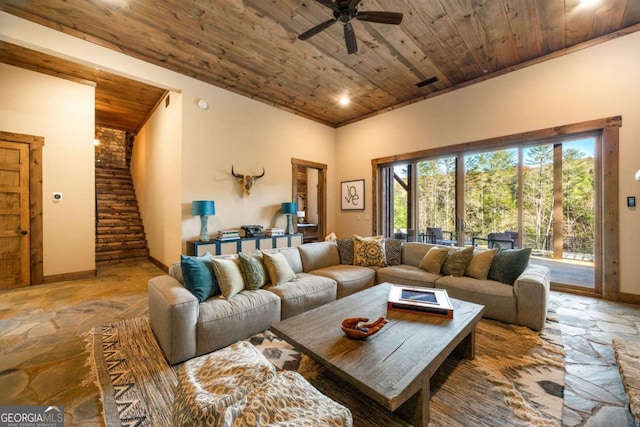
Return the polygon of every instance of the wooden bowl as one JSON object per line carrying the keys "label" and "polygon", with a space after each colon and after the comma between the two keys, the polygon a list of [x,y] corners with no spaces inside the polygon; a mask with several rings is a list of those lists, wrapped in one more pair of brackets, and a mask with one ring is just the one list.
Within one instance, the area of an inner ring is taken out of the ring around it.
{"label": "wooden bowl", "polygon": [[347,337],[353,339],[363,339],[376,333],[388,322],[384,317],[382,317],[373,322],[365,323],[370,321],[366,318],[348,318],[344,320],[341,325],[341,328]]}

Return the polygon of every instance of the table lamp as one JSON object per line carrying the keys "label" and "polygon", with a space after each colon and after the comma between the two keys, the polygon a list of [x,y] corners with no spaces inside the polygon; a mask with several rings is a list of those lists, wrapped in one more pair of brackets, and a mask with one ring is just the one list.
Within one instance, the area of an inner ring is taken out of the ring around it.
{"label": "table lamp", "polygon": [[210,239],[207,228],[208,218],[209,215],[215,215],[215,204],[213,200],[209,201],[192,201],[192,215],[199,215],[201,219],[201,224],[200,241],[209,241]]}
{"label": "table lamp", "polygon": [[294,230],[293,225],[292,216],[297,214],[297,203],[293,202],[283,202],[281,205],[281,213],[287,216],[287,223],[286,234],[294,234]]}

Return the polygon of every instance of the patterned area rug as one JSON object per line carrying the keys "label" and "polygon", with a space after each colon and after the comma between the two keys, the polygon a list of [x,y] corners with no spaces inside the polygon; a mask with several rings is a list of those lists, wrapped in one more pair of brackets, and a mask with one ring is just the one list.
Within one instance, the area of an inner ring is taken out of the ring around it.
{"label": "patterned area rug", "polygon": [[[466,360],[452,355],[431,378],[431,426],[494,426],[499,425],[522,426],[561,426],[563,402],[564,374],[564,354],[560,331],[557,322],[548,321],[543,333],[537,334],[526,328],[483,319],[476,328],[476,359]],[[90,362],[94,368],[96,382],[102,393],[106,426],[170,426],[171,412],[177,367],[168,366],[149,327],[148,320],[142,317],[94,328],[87,336]],[[367,427],[406,425],[365,396],[347,386],[268,331],[248,339],[279,369],[298,370],[319,390],[348,407],[353,413],[354,425]]]}

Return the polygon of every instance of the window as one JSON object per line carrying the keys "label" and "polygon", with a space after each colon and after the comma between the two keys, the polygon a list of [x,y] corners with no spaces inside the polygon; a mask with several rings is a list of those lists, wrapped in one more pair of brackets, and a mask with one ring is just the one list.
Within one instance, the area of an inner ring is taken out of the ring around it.
{"label": "window", "polygon": [[[604,185],[603,162],[617,162],[617,144],[619,117],[443,148],[399,155],[372,161],[376,172],[376,194],[387,203],[378,204],[374,233],[427,242],[485,247],[494,243],[532,248],[532,262],[547,265],[552,271],[552,282],[556,288],[575,287],[600,293],[607,292],[602,286],[603,273],[617,269],[615,259],[603,260],[603,249],[610,237],[603,234],[602,229],[617,229],[617,203],[605,204],[604,200],[617,200],[617,175],[607,174],[608,183]],[[611,194],[602,194],[605,187]]]}

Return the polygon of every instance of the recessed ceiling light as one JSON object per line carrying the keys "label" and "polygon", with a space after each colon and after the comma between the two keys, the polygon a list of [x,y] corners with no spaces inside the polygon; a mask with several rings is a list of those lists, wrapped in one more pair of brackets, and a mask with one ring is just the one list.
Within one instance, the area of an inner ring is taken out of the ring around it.
{"label": "recessed ceiling light", "polygon": [[350,98],[346,95],[345,95],[341,97],[339,101],[340,106],[345,107],[349,105],[350,103]]}
{"label": "recessed ceiling light", "polygon": [[602,1],[600,0],[581,0],[579,3],[578,7],[582,9],[591,8],[595,7]]}

